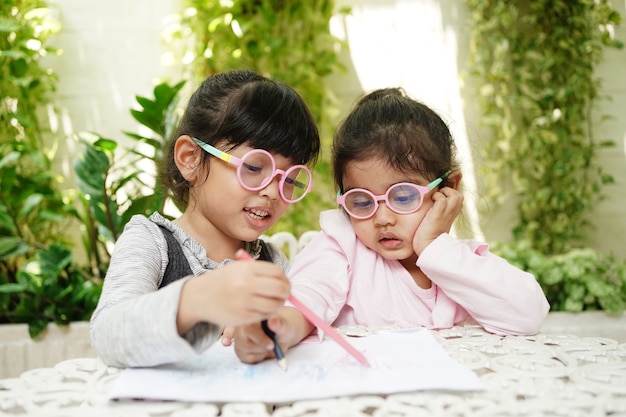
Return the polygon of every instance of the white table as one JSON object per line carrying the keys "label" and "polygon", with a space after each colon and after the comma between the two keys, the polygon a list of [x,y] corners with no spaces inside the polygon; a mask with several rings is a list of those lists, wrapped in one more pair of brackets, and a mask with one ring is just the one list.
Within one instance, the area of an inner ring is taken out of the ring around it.
{"label": "white table", "polygon": [[[257,403],[220,404],[171,402],[109,402],[104,396],[121,370],[105,366],[98,358],[87,358],[64,361],[52,367],[27,371],[18,378],[0,380],[0,414],[55,417],[132,416],[206,417],[211,416],[234,417],[252,417],[279,416],[283,417],[388,416],[398,417],[441,416],[562,416],[567,417],[626,416],[626,343],[620,344],[614,339],[575,336],[562,334],[541,334],[530,337],[502,337],[489,334],[474,325],[433,332],[435,336],[455,359],[476,372],[489,388],[484,392],[460,393],[424,391],[381,396],[370,395],[297,402],[277,405]],[[363,332],[376,330],[356,329]]]}

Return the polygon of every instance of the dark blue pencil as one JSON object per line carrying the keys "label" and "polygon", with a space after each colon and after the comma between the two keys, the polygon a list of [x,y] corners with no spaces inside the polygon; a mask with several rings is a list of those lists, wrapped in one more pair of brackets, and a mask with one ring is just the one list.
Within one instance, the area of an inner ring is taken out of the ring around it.
{"label": "dark blue pencil", "polygon": [[262,320],[261,324],[262,328],[266,335],[272,339],[274,343],[274,353],[279,365],[283,370],[287,371],[287,363],[281,348],[276,338],[275,334],[268,326],[267,320]]}
{"label": "dark blue pencil", "polygon": [[[274,332],[268,327],[267,320],[261,320],[262,328],[266,335],[271,338],[274,344],[274,353],[281,368],[286,371],[287,369],[287,363],[281,348],[277,340]],[[245,261],[246,260],[253,260],[252,256],[244,250],[241,249],[236,252],[236,259]]]}

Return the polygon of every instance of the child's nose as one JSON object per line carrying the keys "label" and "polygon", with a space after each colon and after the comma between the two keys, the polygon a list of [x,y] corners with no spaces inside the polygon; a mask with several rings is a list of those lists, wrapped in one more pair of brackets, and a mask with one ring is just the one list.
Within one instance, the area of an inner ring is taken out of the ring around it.
{"label": "child's nose", "polygon": [[373,216],[374,222],[377,226],[384,225],[393,224],[396,218],[396,214],[387,206],[386,202],[380,201],[378,206]]}
{"label": "child's nose", "polygon": [[272,200],[275,200],[281,197],[279,188],[280,184],[280,179],[281,179],[280,175],[275,175],[272,179],[267,185],[266,187],[260,190],[261,195],[266,196]]}

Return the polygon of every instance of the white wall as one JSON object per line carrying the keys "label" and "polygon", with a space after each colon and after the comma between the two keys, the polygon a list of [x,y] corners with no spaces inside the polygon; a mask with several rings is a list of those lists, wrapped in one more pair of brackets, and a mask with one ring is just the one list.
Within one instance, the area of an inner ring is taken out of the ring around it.
{"label": "white wall", "polygon": [[[604,100],[599,103],[599,108],[593,113],[596,119],[608,115],[609,119],[598,124],[594,131],[595,140],[612,140],[616,142],[616,147],[603,150],[599,155],[600,162],[605,170],[614,177],[616,183],[605,187],[607,199],[599,203],[589,220],[596,226],[588,242],[590,246],[607,253],[613,253],[622,258],[626,258],[626,73],[626,48],[619,50],[607,50],[604,61],[598,70],[598,75],[602,81],[601,95],[609,95],[612,100]],[[616,37],[626,45],[626,1],[611,0],[612,6],[622,15],[622,25],[616,29]]]}
{"label": "white wall", "polygon": [[466,199],[466,221],[463,229],[457,229],[457,234],[484,238],[476,208],[476,200],[478,193],[472,158],[470,141],[466,132],[466,122],[461,94],[462,88],[459,72],[463,70],[465,61],[466,37],[463,31],[463,2],[451,0],[444,1],[430,0],[413,1],[409,0],[370,0],[362,1],[338,0],[337,5],[352,5],[352,13],[348,16],[335,19],[331,26],[333,33],[348,42],[350,50],[347,60],[351,72],[348,76],[358,81],[345,83],[345,75],[338,75],[332,80],[344,102],[346,113],[359,95],[377,88],[400,86],[412,97],[425,103],[439,113],[449,124],[460,154],[464,176],[463,181]]}
{"label": "white wall", "polygon": [[[160,38],[168,17],[178,9],[178,2],[174,0],[134,0],[130,1],[116,0],[99,1],[79,0],[52,0],[51,4],[55,9],[62,26],[61,33],[50,41],[51,45],[63,50],[62,56],[48,56],[45,61],[59,76],[58,90],[55,99],[59,128],[68,137],[77,132],[91,131],[112,139],[124,140],[123,131],[137,132],[137,124],[130,114],[130,109],[136,107],[135,95],[151,97],[157,79],[168,75],[167,70],[161,64],[161,57],[164,51]],[[66,144],[68,153],[60,152],[59,165],[63,174],[71,178],[71,156],[76,146],[69,140]]]}
{"label": "white wall", "polygon": [[[352,5],[353,14],[343,19],[334,19],[332,26],[333,32],[348,39],[351,50],[345,57],[350,72],[331,76],[330,83],[342,103],[344,115],[361,93],[379,87],[402,85],[410,95],[430,105],[448,121],[463,157],[464,182],[467,192],[467,233],[491,240],[509,238],[514,207],[492,208],[488,216],[478,220],[474,202],[480,198],[480,179],[473,179],[470,149],[479,149],[478,122],[472,96],[468,98],[458,75],[464,71],[468,48],[466,13],[462,0],[336,0],[337,5]],[[63,127],[66,133],[90,130],[119,140],[124,139],[123,130],[137,131],[137,127],[129,113],[136,94],[150,96],[155,79],[170,75],[160,62],[163,50],[160,37],[169,15],[179,9],[177,0],[147,0],[98,2],[81,0],[56,0],[64,32],[50,43],[66,51],[61,58],[52,57],[47,60],[60,77],[57,99],[64,120]],[[610,199],[599,204],[591,219],[597,227],[591,236],[590,245],[605,252],[612,252],[626,259],[626,192],[626,157],[625,153],[626,131],[626,88],[622,73],[626,65],[626,51],[608,51],[598,74],[604,79],[603,93],[611,94],[613,102],[603,102],[597,114],[610,114],[614,118],[596,128],[596,137],[614,139],[618,147],[602,152],[601,162],[618,183],[607,188]],[[624,0],[613,0],[613,6],[626,18]],[[59,166],[66,175],[70,175],[71,169],[67,159]],[[626,43],[626,29],[622,27],[617,30],[618,37]]]}

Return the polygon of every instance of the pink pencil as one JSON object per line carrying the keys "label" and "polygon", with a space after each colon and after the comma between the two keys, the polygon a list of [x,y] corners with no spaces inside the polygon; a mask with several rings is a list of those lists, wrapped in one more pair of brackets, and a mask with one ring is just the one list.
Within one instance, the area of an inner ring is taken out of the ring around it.
{"label": "pink pencil", "polygon": [[[289,296],[289,301],[312,323],[323,330],[323,332],[336,342],[362,364],[369,367],[369,363],[363,354],[357,350],[340,335],[334,330],[335,329],[319,317],[301,302],[292,295]],[[237,259],[242,260],[251,260],[252,258],[247,252],[240,250],[237,254]]]}
{"label": "pink pencil", "polygon": [[323,330],[323,332],[336,342],[362,364],[369,367],[370,366],[367,360],[363,354],[357,350],[340,335],[334,330],[334,328],[324,321],[292,295],[290,295],[289,300],[309,321],[318,327]]}

